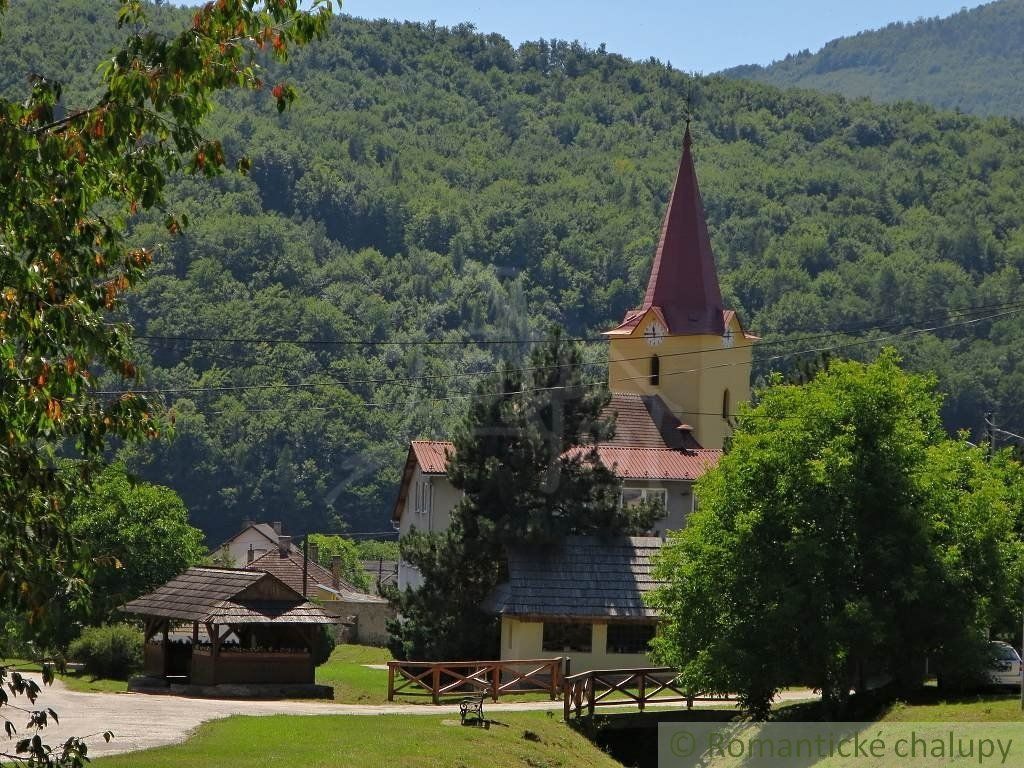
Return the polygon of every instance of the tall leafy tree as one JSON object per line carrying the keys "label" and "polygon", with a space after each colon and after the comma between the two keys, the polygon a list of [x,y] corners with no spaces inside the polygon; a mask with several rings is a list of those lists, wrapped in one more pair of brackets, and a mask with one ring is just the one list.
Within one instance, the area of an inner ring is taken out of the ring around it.
{"label": "tall leafy tree", "polygon": [[1000,470],[991,470],[976,449],[946,439],[940,429],[939,404],[931,379],[904,373],[894,352],[885,352],[872,364],[837,363],[802,386],[777,383],[762,392],[757,406],[742,413],[730,452],[696,486],[701,505],[685,529],[672,537],[655,570],[665,584],[650,599],[665,618],[654,647],[658,659],[679,669],[684,683],[695,690],[739,691],[747,708],[763,717],[775,693],[790,683],[819,688],[831,713],[840,714],[852,686],[862,686],[868,676],[888,675],[901,690],[920,682],[926,656],[971,659],[987,629],[1008,607],[1012,574],[1020,569],[1020,474],[1005,457]]}
{"label": "tall leafy tree", "polygon": [[331,569],[334,563],[334,558],[339,558],[339,576],[358,588],[365,589],[370,586],[370,579],[362,564],[360,547],[356,541],[337,535],[315,534],[308,534],[309,543],[317,545],[318,555],[318,564]]}
{"label": "tall leafy tree", "polygon": [[[315,3],[311,11],[300,11],[298,0],[216,0],[195,11],[185,29],[171,34],[149,27],[143,0],[122,0],[118,21],[128,37],[103,64],[103,85],[95,101],[79,106],[63,102],[61,84],[33,74],[26,97],[0,100],[0,334],[0,605],[6,611],[25,612],[37,626],[47,619],[46,605],[52,595],[81,593],[85,566],[69,525],[69,507],[76,494],[84,493],[109,441],[154,436],[162,428],[155,405],[133,390],[139,379],[127,328],[119,314],[125,293],[141,280],[154,256],[149,248],[129,246],[125,232],[130,220],[142,210],[163,211],[167,178],[182,171],[212,177],[226,165],[221,142],[205,137],[199,127],[212,108],[214,93],[229,88],[263,89],[256,61],[261,49],[280,59],[294,46],[323,35],[330,12],[330,1]],[[37,738],[18,743],[19,759],[42,765],[81,763],[85,754],[74,740],[52,755]],[[280,82],[269,89],[280,111],[295,97],[290,87]],[[165,210],[164,225],[172,235],[180,231],[186,220]],[[77,459],[69,472],[58,460],[62,452],[73,452]],[[112,393],[101,392],[96,383],[105,375],[111,376]],[[17,691],[35,695],[15,678]],[[7,678],[7,670],[0,668],[0,683]]]}
{"label": "tall leafy tree", "polygon": [[[103,65],[103,90],[93,104],[64,105],[61,84],[34,76],[27,99],[0,101],[0,182],[5,190],[0,203],[0,501],[4,517],[0,532],[0,603],[38,612],[49,595],[80,577],[80,563],[67,531],[67,506],[112,439],[155,436],[160,428],[156,406],[133,390],[139,379],[126,323],[117,322],[125,293],[141,280],[152,260],[152,250],[127,245],[127,224],[138,211],[164,209],[164,191],[169,175],[184,171],[212,177],[226,165],[221,142],[203,136],[199,124],[211,112],[213,93],[231,87],[263,89],[255,58],[262,48],[283,59],[291,47],[323,34],[330,8],[318,2],[310,12],[298,10],[298,0],[275,0],[261,4],[236,0],[219,0],[196,11],[185,29],[171,36],[149,28],[142,0],[123,0],[118,22],[129,33],[125,42]],[[63,471],[55,460],[63,449],[74,449],[80,458],[75,471]],[[280,110],[295,96],[289,85],[275,84],[271,92]],[[113,394],[97,393],[97,381],[103,373],[113,374]],[[173,235],[186,221],[167,211],[164,224]]]}
{"label": "tall leafy tree", "polygon": [[646,508],[640,513],[620,509],[617,477],[598,460],[595,445],[613,434],[614,424],[601,415],[610,398],[606,389],[587,379],[580,347],[556,332],[532,351],[523,369],[507,365],[481,385],[454,437],[454,454],[448,461],[448,478],[465,495],[452,513],[451,525],[444,533],[412,533],[401,540],[402,558],[419,569],[425,580],[421,588],[400,596],[401,620],[393,626],[395,652],[406,658],[480,657],[495,653],[497,623],[482,606],[505,574],[506,552],[512,546],[554,546],[569,534],[611,535],[648,527],[657,510]]}
{"label": "tall leafy tree", "polygon": [[79,495],[72,504],[71,532],[82,544],[93,563],[89,581],[91,600],[85,619],[90,623],[100,623],[108,620],[119,605],[152,590],[203,559],[206,553],[202,532],[189,523],[187,510],[179,495],[169,488],[138,481],[127,474],[122,465],[116,464],[105,469],[96,479],[88,493]]}

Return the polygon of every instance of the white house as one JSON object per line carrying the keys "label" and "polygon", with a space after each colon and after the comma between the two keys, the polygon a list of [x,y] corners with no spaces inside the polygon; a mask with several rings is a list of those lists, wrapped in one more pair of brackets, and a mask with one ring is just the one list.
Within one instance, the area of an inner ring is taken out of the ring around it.
{"label": "white house", "polygon": [[[623,482],[621,502],[626,506],[651,499],[660,501],[667,514],[652,527],[651,535],[664,539],[668,531],[682,528],[694,505],[692,484],[721,457],[721,450],[701,448],[694,440],[689,430],[668,408],[659,396],[618,393],[613,395],[604,416],[616,415],[616,437],[597,447],[598,456]],[[446,477],[447,460],[454,452],[453,443],[441,441],[413,441],[410,446],[392,519],[402,537],[413,529],[428,532],[440,532],[448,527],[452,511],[462,495]],[[419,587],[422,581],[416,569],[405,563],[399,563],[398,588]]]}
{"label": "white house", "polygon": [[296,554],[301,554],[300,550],[291,541],[291,537],[283,535],[281,522],[261,523],[246,520],[241,530],[214,550],[213,557],[217,562],[221,562],[232,567],[243,567],[271,551],[278,551],[282,545]]}

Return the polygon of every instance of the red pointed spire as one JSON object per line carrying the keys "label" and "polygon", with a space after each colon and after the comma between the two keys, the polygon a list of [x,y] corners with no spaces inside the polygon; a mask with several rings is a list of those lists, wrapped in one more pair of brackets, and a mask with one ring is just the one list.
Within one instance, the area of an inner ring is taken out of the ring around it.
{"label": "red pointed spire", "polygon": [[674,334],[709,334],[720,335],[724,333],[723,303],[691,150],[692,141],[688,121],[683,143],[684,149],[673,191],[670,197],[641,312],[658,306],[668,325],[668,332]]}

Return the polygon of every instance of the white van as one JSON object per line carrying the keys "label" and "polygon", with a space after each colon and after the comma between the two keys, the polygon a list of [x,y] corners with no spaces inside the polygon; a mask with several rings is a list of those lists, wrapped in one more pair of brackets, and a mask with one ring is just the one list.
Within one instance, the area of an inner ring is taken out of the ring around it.
{"label": "white van", "polygon": [[993,657],[993,661],[989,669],[990,684],[1000,686],[1010,686],[1017,687],[1021,686],[1022,665],[1021,658],[1016,649],[1007,643],[999,641],[993,641],[988,644]]}

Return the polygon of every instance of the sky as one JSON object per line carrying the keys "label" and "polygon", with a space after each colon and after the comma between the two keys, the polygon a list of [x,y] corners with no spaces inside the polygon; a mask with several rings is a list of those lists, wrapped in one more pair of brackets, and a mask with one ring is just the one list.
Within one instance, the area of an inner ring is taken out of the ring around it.
{"label": "sky", "polygon": [[469,20],[482,32],[498,32],[516,44],[541,37],[580,41],[593,48],[604,42],[608,50],[636,59],[657,58],[683,70],[707,74],[742,64],[764,64],[804,49],[816,50],[830,40],[897,21],[912,21],[922,17],[947,16],[965,7],[964,0],[779,0],[615,0],[367,0],[344,0],[342,12],[358,17],[426,21],[435,20],[446,27]]}

